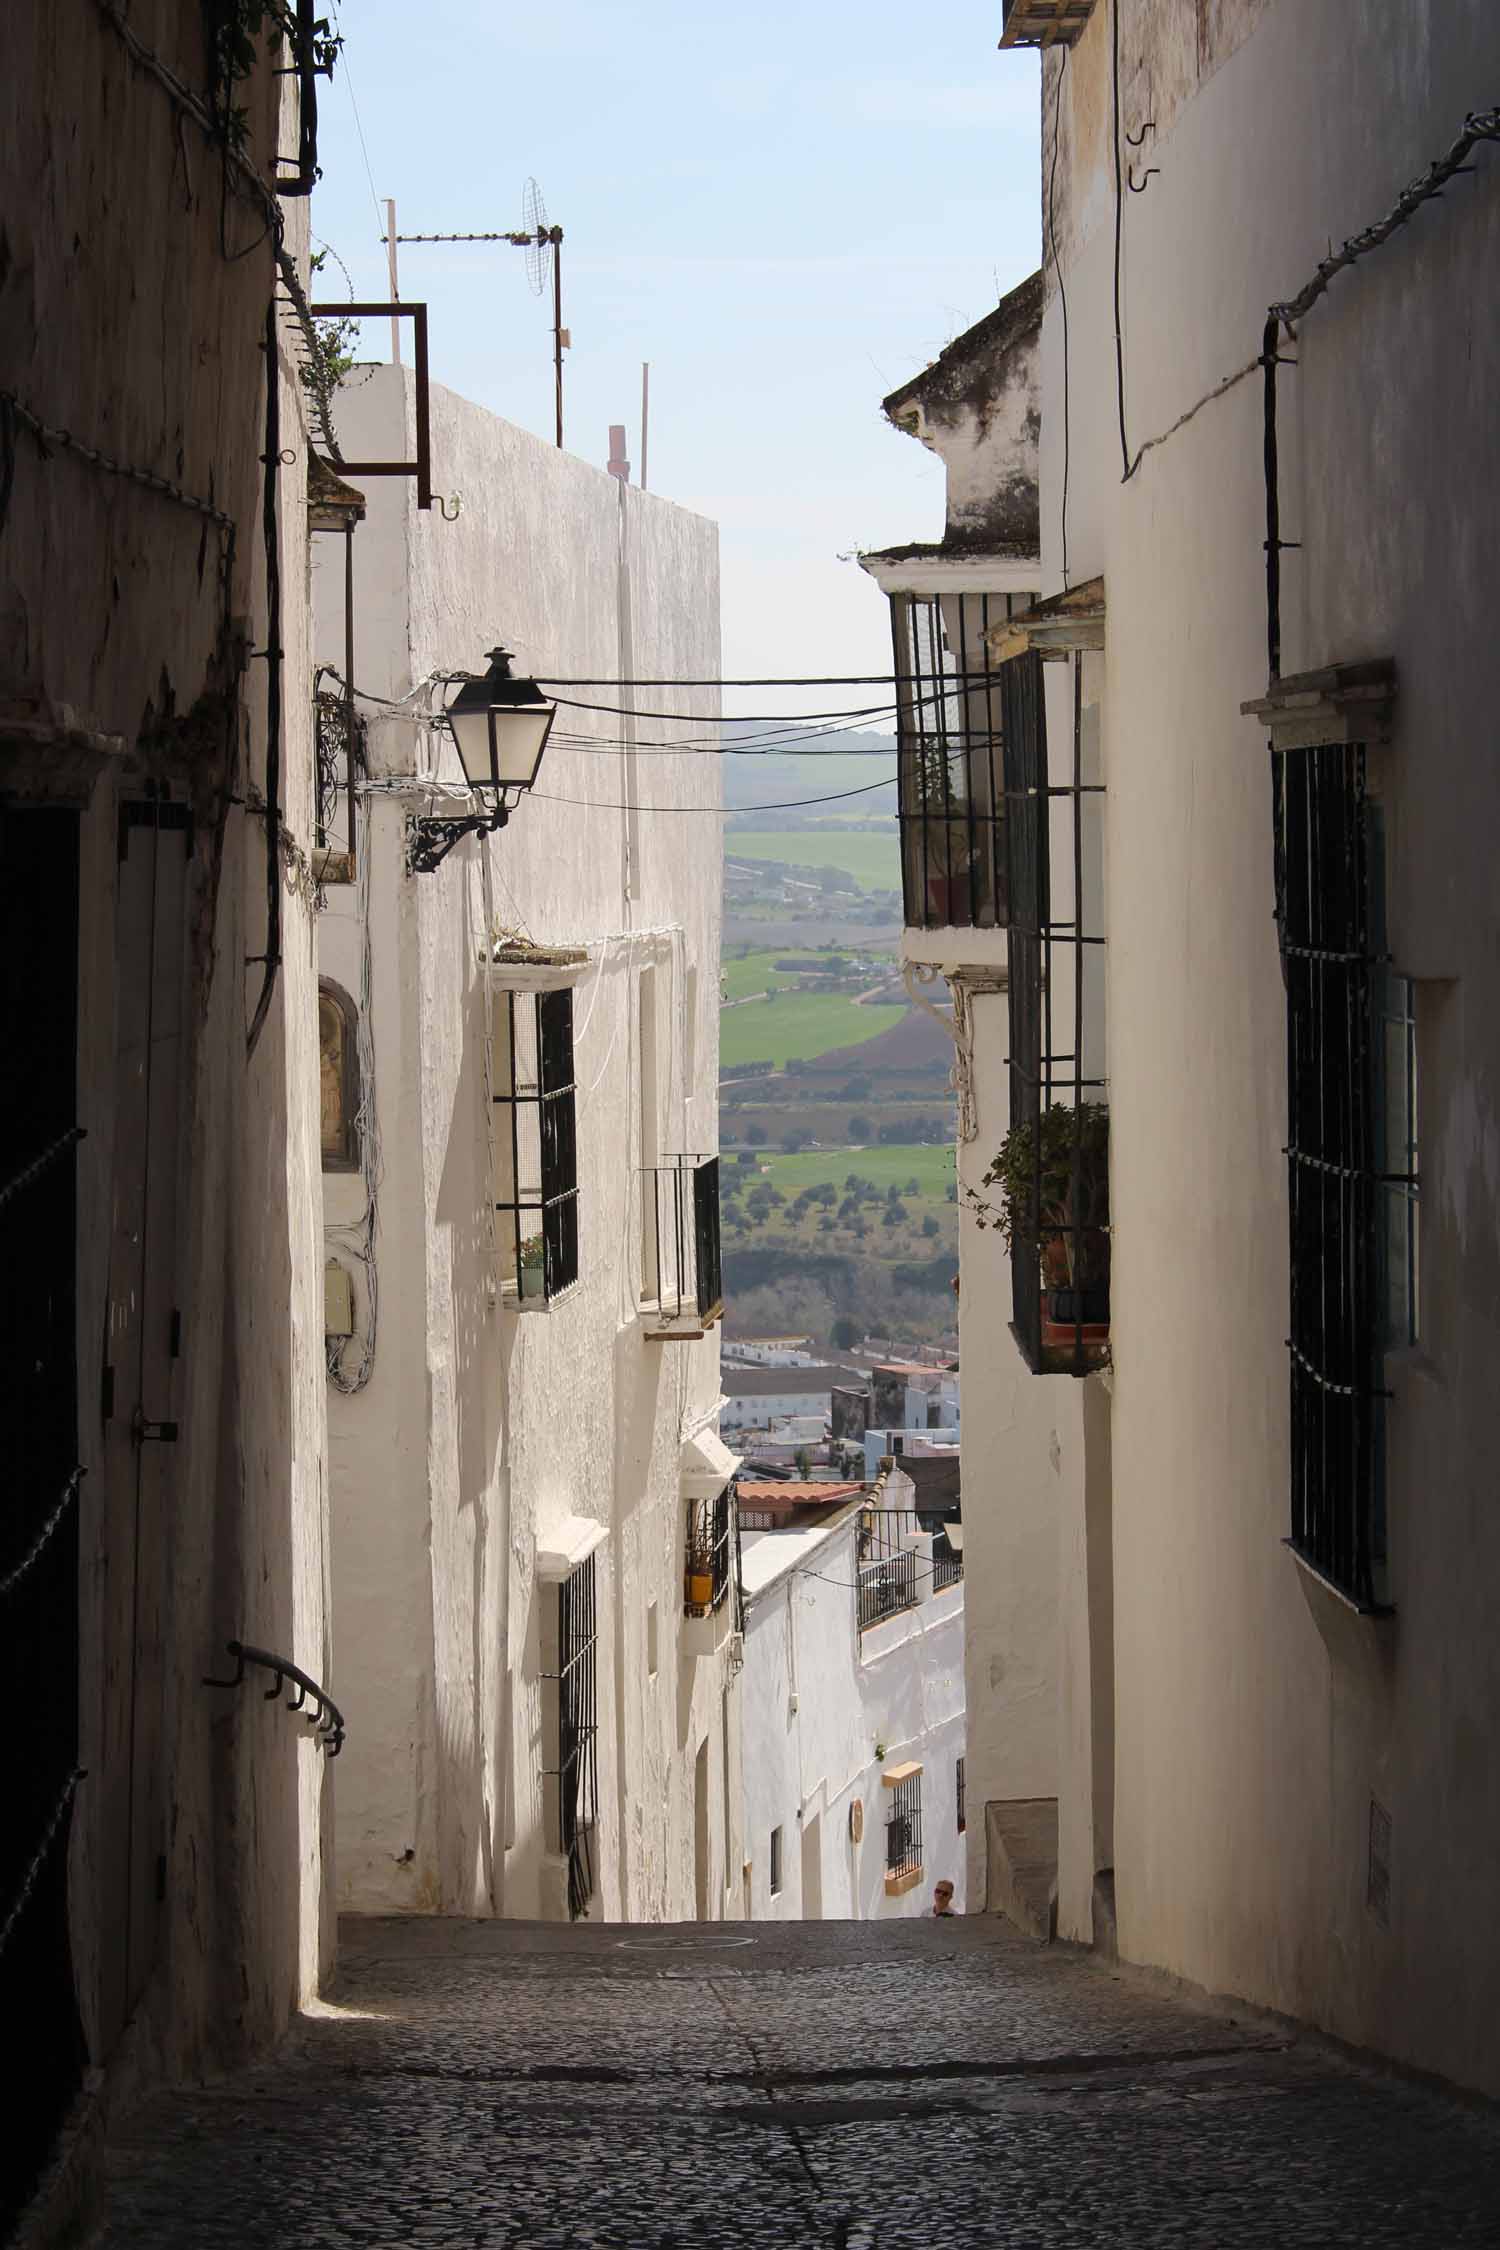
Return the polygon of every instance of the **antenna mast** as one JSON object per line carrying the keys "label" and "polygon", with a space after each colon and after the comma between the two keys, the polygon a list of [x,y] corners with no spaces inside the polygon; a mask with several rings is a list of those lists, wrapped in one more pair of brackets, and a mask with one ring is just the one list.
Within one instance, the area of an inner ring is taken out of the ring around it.
{"label": "antenna mast", "polygon": [[[571,344],[570,333],[562,324],[561,269],[562,227],[548,224],[543,197],[535,178],[528,178],[523,193],[523,229],[460,233],[396,234],[394,202],[387,202],[388,241],[392,292],[395,297],[396,243],[507,243],[527,250],[527,271],[532,293],[541,296],[546,283],[545,252],[551,250],[555,391],[555,443],[560,450],[563,445],[563,353]],[[399,349],[393,320],[393,348],[399,360]]]}

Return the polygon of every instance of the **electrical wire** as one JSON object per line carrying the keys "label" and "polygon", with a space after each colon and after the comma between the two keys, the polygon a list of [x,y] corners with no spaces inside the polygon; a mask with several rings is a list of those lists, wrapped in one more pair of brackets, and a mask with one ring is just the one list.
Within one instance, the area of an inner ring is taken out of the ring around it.
{"label": "electrical wire", "polygon": [[789,809],[840,801],[895,786],[897,777],[892,775],[883,780],[853,789],[805,799],[782,801],[745,806],[701,805],[646,805],[615,801],[571,798],[534,789],[527,793],[532,799],[596,810],[614,810],[644,813],[699,813],[724,818],[742,813]]}
{"label": "electrical wire", "polygon": [[[784,725],[800,721],[847,720],[883,716],[898,708],[892,701],[869,706],[792,714],[734,714],[730,716],[743,722],[769,726]],[[600,712],[613,717],[687,723],[702,723],[712,714],[639,710],[629,707],[604,704],[553,694],[547,699],[564,708]]]}
{"label": "electrical wire", "polygon": [[[351,106],[377,224],[377,240],[384,225],[361,119],[346,53],[341,44],[339,58],[339,70],[349,91]],[[335,18],[341,41],[343,37],[340,11],[335,0]]]}
{"label": "electrical wire", "polygon": [[882,685],[901,685],[903,676],[897,674],[837,676],[788,677],[707,678],[691,679],[681,677],[644,679],[624,677],[572,678],[536,673],[534,678],[552,687],[694,688],[755,687],[814,687]]}
{"label": "electrical wire", "polygon": [[[861,1581],[836,1578],[800,1565],[792,1565],[787,1575],[799,1575],[817,1579],[823,1582],[849,1590],[859,1590]],[[927,1567],[913,1568],[913,1582],[937,1578],[936,1565]],[[881,1567],[876,1561],[867,1566],[871,1570]],[[892,1611],[893,1615],[903,1613]],[[953,1583],[961,1582],[961,1578]]]}

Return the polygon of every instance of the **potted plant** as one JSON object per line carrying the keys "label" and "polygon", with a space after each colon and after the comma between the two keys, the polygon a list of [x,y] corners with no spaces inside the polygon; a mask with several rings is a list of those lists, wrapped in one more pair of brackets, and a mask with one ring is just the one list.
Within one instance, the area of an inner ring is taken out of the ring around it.
{"label": "potted plant", "polygon": [[543,1234],[537,1233],[522,1239],[519,1249],[519,1294],[523,1298],[543,1296],[545,1284],[545,1251]]}
{"label": "potted plant", "polygon": [[1107,1105],[1088,1101],[1078,1105],[1050,1107],[1038,1117],[1013,1123],[981,1184],[999,1190],[998,1207],[988,1206],[1013,1258],[1033,1241],[1047,1298],[1043,1327],[1055,1329],[1048,1342],[1074,1341],[1081,1325],[1085,1341],[1104,1340],[1108,1329],[1110,1260]]}
{"label": "potted plant", "polygon": [[685,1605],[691,1612],[705,1613],[711,1608],[713,1599],[713,1557],[710,1543],[705,1535],[695,1534],[689,1538],[685,1560]]}

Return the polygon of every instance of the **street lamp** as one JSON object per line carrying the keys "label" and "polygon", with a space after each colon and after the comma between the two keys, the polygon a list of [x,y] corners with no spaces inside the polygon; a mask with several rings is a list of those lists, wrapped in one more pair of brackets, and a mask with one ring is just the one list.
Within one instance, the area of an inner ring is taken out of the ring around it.
{"label": "street lamp", "polygon": [[487,806],[482,812],[456,817],[424,816],[413,820],[409,858],[412,872],[432,872],[465,835],[494,833],[507,823],[512,805],[533,786],[556,711],[533,680],[513,677],[508,652],[498,647],[489,652],[489,669],[483,677],[466,680],[445,714],[469,790]]}

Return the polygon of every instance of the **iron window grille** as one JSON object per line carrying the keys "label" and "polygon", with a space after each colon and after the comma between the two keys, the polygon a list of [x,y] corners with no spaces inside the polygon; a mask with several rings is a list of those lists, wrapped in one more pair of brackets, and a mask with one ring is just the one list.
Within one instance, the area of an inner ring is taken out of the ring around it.
{"label": "iron window grille", "polygon": [[889,1791],[885,1823],[885,1871],[888,1885],[894,1879],[918,1876],[923,1866],[921,1776],[919,1771],[896,1782]]}
{"label": "iron window grille", "polygon": [[495,1203],[502,1296],[522,1309],[543,1307],[577,1282],[579,1271],[577,1156],[572,989],[564,988],[536,993],[505,993],[503,1054],[492,1057],[493,1101],[505,1128],[495,1135],[496,1181]]}
{"label": "iron window grille", "polygon": [[558,1669],[542,1676],[557,1685],[557,1767],[548,1770],[557,1787],[557,1849],[567,1860],[569,1914],[574,1919],[581,1918],[594,1894],[596,1879],[594,1852],[597,1820],[597,1617],[595,1557],[590,1554],[558,1586]]}
{"label": "iron window grille", "polygon": [[780,1894],[783,1886],[783,1829],[778,1826],[771,1831],[769,1849],[769,1894],[774,1897]]}
{"label": "iron window grille", "polygon": [[982,594],[927,596],[900,593],[890,596],[898,711],[898,789],[904,921],[908,928],[999,928],[1006,922],[1005,804],[998,668],[991,668],[985,634],[1011,615],[1016,596]]}
{"label": "iron window grille", "polygon": [[723,1302],[718,1157],[675,1155],[643,1171],[643,1192],[648,1201],[646,1218],[648,1281],[655,1286],[648,1312],[656,1324],[652,1332],[662,1340],[694,1340],[722,1316]]}
{"label": "iron window grille", "polygon": [[314,695],[315,747],[314,869],[320,883],[353,881],[356,870],[356,803],[358,783],[367,773],[365,721],[354,709],[351,695],[317,687]]}
{"label": "iron window grille", "polygon": [[731,1482],[714,1499],[690,1501],[685,1549],[684,1610],[688,1617],[705,1617],[717,1613],[725,1603],[733,1583],[734,1531],[734,1488]]}
{"label": "iron window grille", "polygon": [[1108,1122],[1103,1077],[1092,1073],[1088,1058],[1099,1047],[1103,932],[1086,927],[1089,901],[1099,890],[1098,836],[1088,814],[1103,785],[1085,779],[1081,650],[1062,653],[1071,670],[1071,748],[1063,779],[1053,779],[1049,757],[1042,656],[1034,649],[1008,659],[1000,667],[1007,837],[1009,1074],[1011,1144],[1029,1175],[1011,1209],[1012,1334],[1032,1371],[1086,1374],[1107,1360],[1109,1308]]}
{"label": "iron window grille", "polygon": [[966,1769],[965,1758],[961,1756],[956,1760],[955,1773],[956,1803],[956,1829],[959,1834],[966,1833]]}
{"label": "iron window grille", "polygon": [[[1391,978],[1383,949],[1383,915],[1362,744],[1273,749],[1275,890],[1287,1023],[1291,1547],[1308,1566],[1362,1610],[1384,1609],[1383,1454],[1385,1299],[1390,1274],[1383,1246],[1394,1237],[1404,1275],[1415,1276],[1415,1047],[1407,980]],[[1398,1089],[1394,1142],[1386,1116],[1392,1050]]]}

